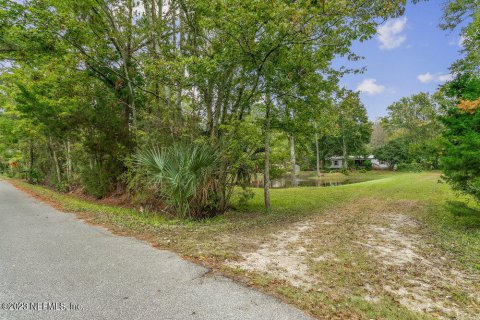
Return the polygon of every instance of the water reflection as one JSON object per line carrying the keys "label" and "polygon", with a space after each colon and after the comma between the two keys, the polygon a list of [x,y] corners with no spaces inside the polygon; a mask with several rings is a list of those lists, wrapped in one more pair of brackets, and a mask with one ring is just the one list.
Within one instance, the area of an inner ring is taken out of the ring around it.
{"label": "water reflection", "polygon": [[[313,179],[298,179],[298,178],[294,181],[289,177],[287,178],[283,178],[273,179],[271,182],[271,188],[284,188],[299,187],[297,186],[304,187],[325,187],[338,186],[347,184],[351,184],[365,181],[366,180],[354,179],[333,180]],[[263,187],[263,180],[258,180],[252,181],[252,187],[256,187],[261,188]]]}

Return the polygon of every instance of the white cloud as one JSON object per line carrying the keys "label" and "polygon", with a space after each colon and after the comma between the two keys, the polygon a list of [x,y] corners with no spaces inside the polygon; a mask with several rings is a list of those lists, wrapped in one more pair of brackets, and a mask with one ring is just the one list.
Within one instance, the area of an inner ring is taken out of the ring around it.
{"label": "white cloud", "polygon": [[440,82],[444,82],[449,81],[453,79],[453,76],[450,74],[446,74],[442,75],[438,75],[437,77],[437,81]]}
{"label": "white cloud", "polygon": [[420,82],[424,83],[428,83],[434,80],[434,76],[431,73],[427,72],[428,73],[421,74],[417,76],[417,78]]}
{"label": "white cloud", "polygon": [[393,19],[388,21],[384,24],[377,27],[377,38],[380,43],[380,48],[386,50],[390,50],[400,46],[406,40],[406,36],[403,32],[406,26],[407,18],[403,17],[401,18]]}
{"label": "white cloud", "polygon": [[356,90],[361,92],[366,93],[369,95],[376,95],[380,94],[385,91],[385,86],[376,83],[376,79],[370,78],[366,78],[368,79],[364,79],[357,87]]}
{"label": "white cloud", "polygon": [[445,74],[437,73],[433,74],[429,72],[423,74],[421,74],[417,76],[417,78],[420,82],[425,83],[435,82],[442,83],[448,81],[452,79],[452,75],[450,74]]}

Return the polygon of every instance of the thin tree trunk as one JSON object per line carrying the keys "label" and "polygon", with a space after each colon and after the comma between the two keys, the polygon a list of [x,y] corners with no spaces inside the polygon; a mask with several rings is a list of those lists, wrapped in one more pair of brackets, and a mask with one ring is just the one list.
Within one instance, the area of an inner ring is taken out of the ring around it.
{"label": "thin tree trunk", "polygon": [[315,133],[315,137],[316,153],[316,166],[317,176],[319,177],[321,176],[320,165],[320,153],[319,148],[318,135],[319,134]]}
{"label": "thin tree trunk", "polygon": [[50,138],[49,136],[49,148],[51,152],[53,161],[54,163],[56,174],[57,179],[57,183],[60,183],[61,181],[61,173],[59,164],[57,154],[53,145],[51,136]]}
{"label": "thin tree trunk", "polygon": [[291,172],[291,178],[292,186],[296,186],[297,185],[296,178],[296,166],[295,147],[295,141],[294,136],[292,133],[291,135],[289,135],[290,148],[290,152]]}
{"label": "thin tree trunk", "polygon": [[270,118],[271,104],[270,97],[267,96],[265,117],[264,136],[265,156],[264,179],[264,198],[265,208],[268,213],[271,209],[270,192],[270,183],[271,185],[270,176]]}
{"label": "thin tree trunk", "polygon": [[66,165],[67,181],[70,186],[71,181],[72,171],[71,150],[70,143],[70,142],[67,138],[66,145]]}
{"label": "thin tree trunk", "polygon": [[[180,127],[183,121],[182,99],[183,93],[183,80],[186,75],[186,71],[184,67],[181,74],[180,79],[178,83],[177,95],[176,108],[177,125]],[[184,21],[183,20],[182,12],[179,8],[178,11],[178,45],[176,55],[180,61],[183,54],[183,51],[185,39]]]}
{"label": "thin tree trunk", "polygon": [[227,189],[227,170],[225,161],[222,161],[220,165],[219,179],[220,181],[219,186],[220,208],[221,212],[222,212],[227,209],[228,202]]}
{"label": "thin tree trunk", "polygon": [[[161,0],[158,5],[156,0],[143,0],[144,7],[148,17],[150,25],[149,29],[150,31],[150,44],[149,48],[150,54],[154,59],[159,59],[159,48],[157,32],[159,23],[159,20],[161,20],[163,15],[162,10],[163,4]],[[155,102],[154,109],[159,112],[161,111],[160,88],[159,81],[157,77],[153,77],[152,81],[154,89],[154,100]]]}
{"label": "thin tree trunk", "polygon": [[128,91],[128,95],[127,106],[129,110],[126,111],[128,128],[130,130],[136,130],[136,117],[135,94],[129,69],[132,67],[132,42],[133,30],[132,26],[133,22],[133,0],[127,1],[128,11],[128,24],[126,28],[127,32],[127,38],[125,46],[122,47],[119,43],[115,44],[122,60],[123,64],[123,68],[125,79],[127,83]]}
{"label": "thin tree trunk", "polygon": [[342,142],[343,160],[343,167],[344,169],[348,169],[348,155],[345,136],[346,135],[342,134]]}
{"label": "thin tree trunk", "polygon": [[33,181],[31,175],[33,170],[34,160],[33,140],[32,137],[31,139],[30,137],[29,144],[29,166],[28,177],[28,181],[31,183]]}
{"label": "thin tree trunk", "polygon": [[345,133],[344,122],[343,114],[341,111],[340,116],[340,122],[342,141],[342,152],[343,158],[342,165],[343,169],[348,169],[348,153],[347,149]]}
{"label": "thin tree trunk", "polygon": [[57,178],[57,182],[60,183],[61,181],[61,175],[59,163],[56,151],[54,149],[53,152],[53,157],[56,170]]}
{"label": "thin tree trunk", "polygon": [[317,128],[317,124],[316,121],[314,125],[315,129],[315,136],[316,154],[316,165],[317,177],[319,177],[321,176],[320,165],[320,154],[318,136]]}

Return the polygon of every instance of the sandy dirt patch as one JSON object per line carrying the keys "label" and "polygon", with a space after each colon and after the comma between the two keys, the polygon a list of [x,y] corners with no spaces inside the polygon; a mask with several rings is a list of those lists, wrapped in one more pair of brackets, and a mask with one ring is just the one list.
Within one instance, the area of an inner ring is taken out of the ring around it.
{"label": "sandy dirt patch", "polygon": [[308,223],[298,223],[287,230],[273,235],[268,242],[262,244],[256,251],[244,253],[242,261],[231,261],[226,264],[232,267],[237,267],[245,270],[269,273],[274,273],[277,278],[288,281],[292,286],[311,288],[315,280],[309,274],[308,266],[305,261],[307,251],[304,246],[305,240],[302,234],[311,228]]}
{"label": "sandy dirt patch", "polygon": [[255,251],[242,252],[239,261],[227,261],[228,266],[245,270],[264,273],[271,277],[285,281],[295,288],[306,291],[314,290],[323,292],[334,300],[358,296],[373,304],[377,303],[383,299],[390,299],[414,312],[428,314],[438,318],[477,319],[480,311],[479,279],[477,274],[461,268],[452,257],[432,246],[421,223],[413,218],[413,214],[418,208],[414,202],[403,201],[394,203],[381,201],[370,198],[346,205],[313,218],[293,224],[280,231],[268,235]]}

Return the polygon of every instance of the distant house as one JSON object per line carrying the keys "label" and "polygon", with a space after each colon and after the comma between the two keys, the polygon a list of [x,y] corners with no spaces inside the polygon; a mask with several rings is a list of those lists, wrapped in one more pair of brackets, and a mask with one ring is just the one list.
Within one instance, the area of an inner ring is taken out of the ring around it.
{"label": "distant house", "polygon": [[[385,161],[381,161],[375,158],[373,154],[368,156],[349,156],[348,159],[355,164],[355,165],[360,167],[364,165],[367,160],[371,162],[372,166],[373,169],[380,170],[385,170],[390,169],[388,165]],[[334,156],[327,159],[330,161],[329,169],[339,169],[343,168],[344,157],[340,156]]]}

